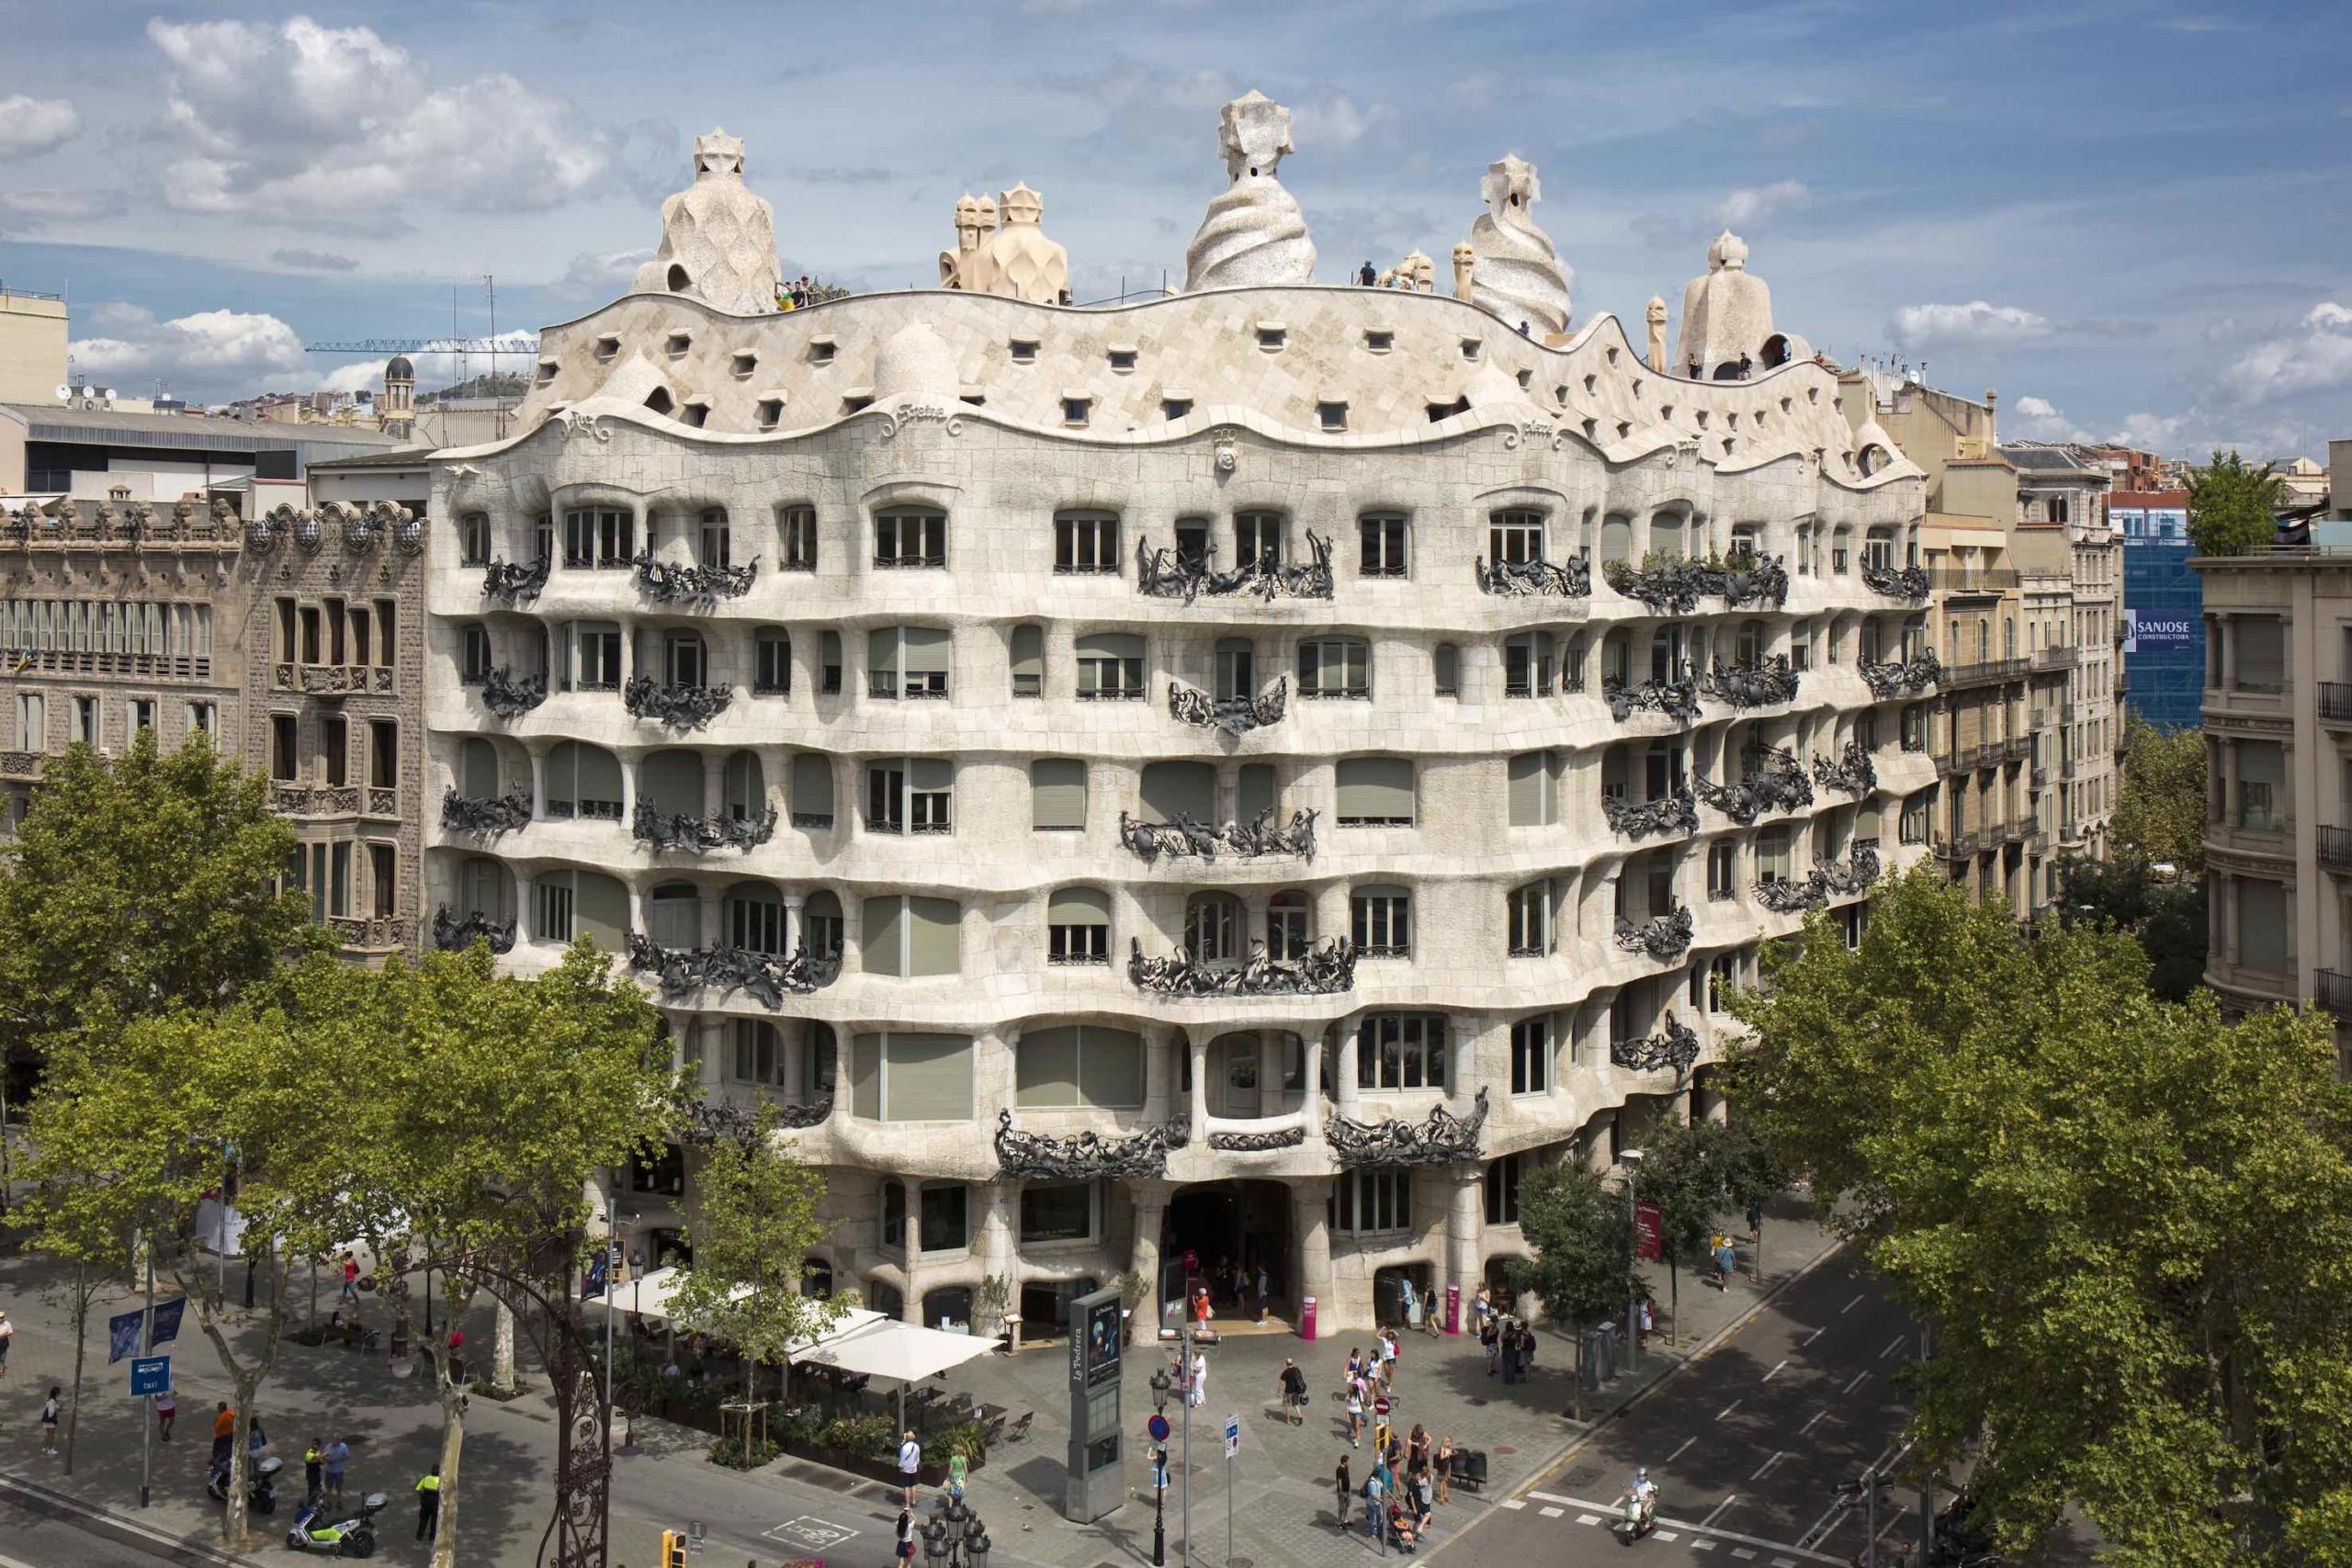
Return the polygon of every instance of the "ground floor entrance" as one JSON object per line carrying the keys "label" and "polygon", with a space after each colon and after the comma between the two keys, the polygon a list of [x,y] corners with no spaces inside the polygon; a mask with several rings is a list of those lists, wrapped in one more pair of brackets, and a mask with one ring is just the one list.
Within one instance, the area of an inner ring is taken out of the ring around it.
{"label": "ground floor entrance", "polygon": [[1206,1289],[1216,1315],[1227,1322],[1255,1320],[1257,1277],[1262,1268],[1268,1279],[1270,1314],[1295,1322],[1298,1290],[1290,1189],[1281,1181],[1232,1179],[1181,1187],[1170,1198],[1161,1235],[1159,1297],[1163,1323],[1173,1322],[1165,1309],[1191,1298],[1195,1289]]}

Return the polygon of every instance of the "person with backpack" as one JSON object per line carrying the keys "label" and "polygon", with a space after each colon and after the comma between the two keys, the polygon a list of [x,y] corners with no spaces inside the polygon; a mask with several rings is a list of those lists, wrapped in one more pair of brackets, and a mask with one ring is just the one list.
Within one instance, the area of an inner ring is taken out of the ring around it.
{"label": "person with backpack", "polygon": [[1306,1385],[1303,1371],[1297,1368],[1293,1359],[1286,1358],[1279,1381],[1282,1402],[1288,1423],[1295,1426],[1303,1423],[1303,1412],[1307,1397]]}

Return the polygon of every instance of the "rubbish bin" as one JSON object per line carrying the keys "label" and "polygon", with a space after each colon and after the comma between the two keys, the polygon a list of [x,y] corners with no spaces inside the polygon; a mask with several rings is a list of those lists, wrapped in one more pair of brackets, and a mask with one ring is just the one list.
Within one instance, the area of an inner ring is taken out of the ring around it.
{"label": "rubbish bin", "polygon": [[1317,1337],[1317,1302],[1316,1296],[1308,1295],[1302,1298],[1299,1329],[1300,1337],[1304,1340],[1312,1341]]}
{"label": "rubbish bin", "polygon": [[1580,1336],[1579,1382],[1587,1392],[1597,1391],[1602,1382],[1611,1380],[1617,1375],[1616,1361],[1617,1329],[1613,1323],[1603,1323],[1587,1327]]}

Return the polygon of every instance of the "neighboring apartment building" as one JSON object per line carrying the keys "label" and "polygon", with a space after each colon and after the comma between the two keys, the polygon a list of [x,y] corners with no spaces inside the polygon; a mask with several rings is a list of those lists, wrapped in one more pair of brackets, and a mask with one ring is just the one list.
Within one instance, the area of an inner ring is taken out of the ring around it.
{"label": "neighboring apartment building", "polygon": [[56,389],[69,381],[68,307],[63,296],[0,288],[0,402],[46,402],[55,400]]}
{"label": "neighboring apartment building", "polygon": [[2206,849],[2211,932],[2207,979],[2233,1014],[2271,1003],[2322,1008],[2334,1016],[2340,1063],[2352,1072],[2352,556],[2323,552],[2243,558],[2199,558],[2208,655],[2203,706],[2211,781]]}
{"label": "neighboring apartment building", "polygon": [[2190,567],[2191,549],[2187,536],[2188,492],[2183,490],[2143,491],[2120,490],[2109,492],[2109,510],[2120,537],[2123,561],[2122,658],[2129,682],[2128,709],[2165,728],[2200,726],[2206,662],[2201,577]]}
{"label": "neighboring apartment building", "polygon": [[[331,425],[295,425],[169,413],[123,412],[86,399],[0,404],[0,498],[65,496],[96,502],[120,492],[160,512],[191,497],[200,510],[216,497],[238,498],[254,481],[298,483],[311,463],[390,450],[403,444],[378,431]],[[237,508],[251,516],[255,509],[239,499]]]}
{"label": "neighboring apartment building", "polygon": [[[1610,317],[1565,335],[1566,285],[1519,261],[1509,314],[1430,292],[1308,286],[1294,236],[1250,240],[1251,272],[1227,288],[1204,229],[1193,291],[1125,309],[1058,308],[1059,248],[1020,220],[946,258],[956,285],[772,313],[773,251],[720,254],[673,226],[637,293],[543,333],[536,386],[503,443],[435,454],[429,615],[430,884],[438,941],[488,940],[517,971],[543,972],[584,935],[653,984],[677,1055],[721,1111],[779,1102],[800,1156],[825,1168],[831,1235],[811,1269],[906,1318],[968,1324],[979,1282],[1001,1276],[1032,1330],[1055,1325],[1073,1295],[1129,1269],[1177,1294],[1187,1252],[1269,1269],[1279,1312],[1314,1296],[1327,1331],[1474,1291],[1516,1257],[1520,1179],[1544,1160],[1610,1161],[1657,1117],[1718,1113],[1724,990],[1815,907],[1857,931],[1867,887],[1923,853],[1932,765],[1903,742],[1905,705],[1933,684],[1894,655],[1925,645],[1923,604],[1892,566],[1914,558],[1923,480],[1887,442],[1848,426],[1832,374],[1805,359],[1738,381],[1657,374]],[[650,1264],[677,1244],[691,1163],[683,1146],[634,1169],[617,1207],[629,1255]],[[729,139],[705,138],[684,211],[765,233]],[[1238,245],[1272,184],[1269,147],[1219,232]],[[1489,171],[1489,218],[1532,231],[1510,160]],[[1774,559],[1734,571],[1707,558],[1750,549]]]}

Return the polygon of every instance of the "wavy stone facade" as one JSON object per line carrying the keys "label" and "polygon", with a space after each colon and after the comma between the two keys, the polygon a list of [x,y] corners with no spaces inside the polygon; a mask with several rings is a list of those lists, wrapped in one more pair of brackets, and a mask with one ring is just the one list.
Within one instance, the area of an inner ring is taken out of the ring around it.
{"label": "wavy stone facade", "polygon": [[[831,1278],[911,1317],[968,1319],[972,1287],[1002,1275],[1033,1324],[1081,1287],[1193,1251],[1269,1267],[1278,1311],[1313,1294],[1325,1329],[1391,1314],[1399,1274],[1436,1299],[1518,1254],[1517,1174],[1539,1156],[1605,1161],[1655,1115],[1709,1111],[1720,980],[1752,977],[1758,943],[1800,923],[1768,889],[1837,865],[1826,902],[1858,914],[1857,849],[1907,864],[1882,815],[1934,774],[1897,743],[1905,694],[1881,702],[1855,671],[1865,621],[1885,649],[1918,642],[1917,613],[1846,576],[1794,576],[1784,600],[1660,614],[1609,586],[1589,562],[1750,548],[1792,559],[1830,527],[1916,529],[1923,488],[1905,462],[1861,474],[1831,371],[1803,362],[1748,382],[1697,384],[1650,370],[1608,316],[1550,349],[1467,302],[1419,292],[1297,287],[1224,289],[1114,310],[1069,310],[959,291],[869,295],[786,314],[732,317],[684,298],[637,295],[548,332],[521,437],[438,457],[433,515],[484,529],[495,561],[555,560],[534,595],[485,596],[482,565],[433,550],[430,795],[532,801],[521,826],[429,827],[431,902],[518,935],[506,963],[538,970],[580,930],[621,953],[631,932],[685,988],[658,996],[680,1054],[720,1101],[767,1093],[798,1107],[797,1147],[831,1171]],[[1775,751],[1833,762],[1861,741],[1876,784],[1737,822],[1713,807],[1636,840],[1603,812],[1763,771]],[[1786,658],[1800,671],[1793,700],[1614,717],[1604,694]],[[660,601],[630,560],[756,570],[741,592]],[[546,700],[503,716],[481,701],[484,674],[548,677]],[[746,947],[806,982],[718,992],[690,976],[743,973]],[[650,818],[740,819],[760,830],[642,839],[631,829]],[[641,1182],[640,1226],[675,1224],[675,1169]],[[632,716],[622,694],[639,677],[709,698]],[[1250,721],[1186,723],[1186,689]],[[1584,556],[1585,571],[1504,574],[1493,566]]]}

